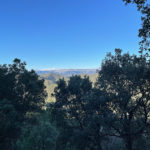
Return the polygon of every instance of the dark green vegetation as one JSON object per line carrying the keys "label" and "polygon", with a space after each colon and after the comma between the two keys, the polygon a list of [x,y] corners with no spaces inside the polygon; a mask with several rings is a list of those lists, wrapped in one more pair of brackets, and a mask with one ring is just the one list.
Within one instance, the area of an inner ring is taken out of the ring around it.
{"label": "dark green vegetation", "polygon": [[149,149],[149,130],[150,126],[149,122],[150,108],[150,75],[149,77],[150,70],[150,66],[144,57],[131,56],[128,54],[121,54],[121,49],[115,49],[115,56],[108,54],[104,60],[101,67],[101,71],[99,73],[97,81],[93,87],[88,77],[81,78],[80,76],[74,76],[69,79],[68,83],[63,79],[59,80],[55,89],[54,94],[56,98],[56,102],[52,104],[51,108],[52,110],[52,118],[57,122],[56,127],[61,129],[58,138],[59,146],[58,144],[58,149],[66,149],[68,146],[70,149],[74,149],[97,150],[105,150],[107,145],[112,142],[111,141],[114,137],[116,144],[110,145],[110,149],[116,149],[115,145],[120,149],[124,149],[131,150],[140,148]]}
{"label": "dark green vegetation", "polygon": [[[80,75],[76,75],[69,77],[64,77],[54,74],[47,74],[39,76],[33,70],[29,71],[26,68],[26,64],[18,59],[14,60],[13,64],[5,65],[0,65],[0,150],[144,150],[150,150],[150,69],[149,48],[149,44],[145,44],[149,41],[149,14],[150,16],[148,1],[140,0],[123,0],[129,3],[133,3],[137,4],[138,10],[142,12],[143,16],[143,22],[142,29],[140,29],[140,35],[143,39],[140,46],[141,47],[140,56],[130,55],[129,53],[123,54],[120,49],[115,49],[115,55],[108,53],[101,65],[101,70],[98,72],[97,77],[92,77],[96,83],[93,83],[89,76]],[[53,91],[52,97],[56,100],[48,104],[47,103],[47,92],[50,93]],[[50,89],[48,85],[53,85],[54,87]]]}
{"label": "dark green vegetation", "polygon": [[116,149],[123,150],[139,150],[143,149],[148,150],[150,145],[150,95],[150,64],[146,57],[139,57],[135,55],[131,56],[127,53],[122,55],[120,48],[115,50],[115,56],[109,53],[103,61],[95,83],[93,84],[88,76],[82,76],[76,75],[65,79],[53,74],[49,75],[42,75],[52,84],[56,82],[56,85],[52,96],[55,97],[55,102],[48,104],[45,102],[46,98],[46,88],[44,85],[44,80],[36,74],[33,70],[29,71],[25,69],[25,63],[22,63],[19,59],[15,59],[13,65],[0,65],[0,99],[0,148],[3,150],[56,150],[108,150]]}
{"label": "dark green vegetation", "polygon": [[[54,129],[56,128],[51,125],[49,120],[45,111],[44,110],[46,94],[45,89],[44,80],[39,79],[39,76],[32,70],[30,71],[26,70],[25,66],[26,64],[21,62],[19,59],[15,59],[13,64],[9,65],[0,65],[0,149],[3,150],[17,150],[15,149],[22,150],[30,150],[32,149],[37,150],[48,149],[50,146],[54,148],[57,135],[57,133]],[[45,116],[47,118],[44,120]]]}

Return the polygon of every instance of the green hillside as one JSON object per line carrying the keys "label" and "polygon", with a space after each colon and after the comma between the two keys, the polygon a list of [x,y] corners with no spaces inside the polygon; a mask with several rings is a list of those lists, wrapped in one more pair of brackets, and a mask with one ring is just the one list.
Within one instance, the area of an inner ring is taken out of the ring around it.
{"label": "green hillside", "polygon": [[[86,75],[87,77],[88,75],[91,82],[92,80],[93,84],[95,83],[98,76],[98,74],[96,73],[94,74]],[[86,74],[82,74],[81,77],[84,77],[85,75]]]}
{"label": "green hillside", "polygon": [[51,102],[56,100],[50,95],[53,93],[54,89],[56,86],[56,82],[61,78],[62,78],[64,77],[58,74],[52,73],[48,73],[50,74],[41,74],[40,77],[41,78],[45,80],[44,85],[45,83],[46,89],[48,96],[46,100],[46,102]]}
{"label": "green hillside", "polygon": [[56,81],[60,79],[62,76],[58,75],[60,74],[51,73],[49,74],[42,74],[39,76],[45,80],[50,81],[46,84],[51,84],[56,83]]}

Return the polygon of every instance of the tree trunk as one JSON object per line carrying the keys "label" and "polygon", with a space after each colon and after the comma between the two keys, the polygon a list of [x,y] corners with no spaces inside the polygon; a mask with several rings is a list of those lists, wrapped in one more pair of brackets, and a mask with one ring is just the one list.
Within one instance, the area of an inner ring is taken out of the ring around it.
{"label": "tree trunk", "polygon": [[127,136],[126,143],[126,149],[129,150],[133,150],[133,142],[130,136],[128,138]]}

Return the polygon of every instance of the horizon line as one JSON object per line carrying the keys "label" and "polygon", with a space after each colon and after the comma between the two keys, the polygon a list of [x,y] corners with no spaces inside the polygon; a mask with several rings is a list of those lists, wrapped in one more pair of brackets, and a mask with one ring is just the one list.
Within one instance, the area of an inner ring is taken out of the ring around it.
{"label": "horizon line", "polygon": [[39,69],[34,69],[37,71],[47,71],[60,70],[94,70],[101,69],[99,67],[97,68],[53,68]]}

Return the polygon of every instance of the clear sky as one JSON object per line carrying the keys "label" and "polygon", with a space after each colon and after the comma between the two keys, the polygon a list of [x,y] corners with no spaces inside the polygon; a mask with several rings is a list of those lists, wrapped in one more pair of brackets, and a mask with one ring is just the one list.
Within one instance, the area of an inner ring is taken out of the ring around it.
{"label": "clear sky", "polygon": [[138,52],[138,44],[139,40],[137,36],[141,24],[140,15],[137,11],[136,7],[132,5],[125,6],[122,0],[0,0],[0,64],[7,63],[11,63],[14,58],[19,58],[22,60],[27,62],[29,69],[34,68],[34,69],[57,68],[96,68],[100,67],[101,60],[104,58],[107,52],[112,52],[116,48],[122,48],[125,52],[136,53]]}

